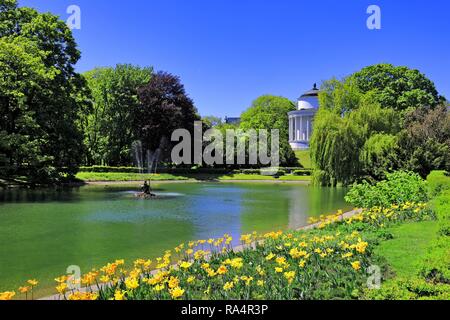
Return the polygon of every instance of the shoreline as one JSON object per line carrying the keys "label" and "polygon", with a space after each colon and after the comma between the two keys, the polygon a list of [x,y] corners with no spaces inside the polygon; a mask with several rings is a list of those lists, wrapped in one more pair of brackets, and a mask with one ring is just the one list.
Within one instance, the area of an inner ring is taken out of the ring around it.
{"label": "shoreline", "polygon": [[[189,179],[184,180],[151,180],[150,183],[159,184],[166,184],[189,183],[262,183],[285,184],[283,183],[292,184],[299,184],[310,185],[312,181],[306,180],[251,180],[241,180],[237,179],[223,180],[218,179],[216,180],[205,180]],[[143,182],[140,180],[133,180],[131,181],[86,181],[82,183],[76,183],[71,186],[85,186],[87,185],[98,186],[119,185],[140,184]]]}

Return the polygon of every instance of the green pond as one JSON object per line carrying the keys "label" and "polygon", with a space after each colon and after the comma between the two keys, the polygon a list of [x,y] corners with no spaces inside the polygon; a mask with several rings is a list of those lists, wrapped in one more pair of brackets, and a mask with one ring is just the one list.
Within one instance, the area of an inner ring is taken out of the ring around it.
{"label": "green pond", "polygon": [[0,190],[0,291],[17,289],[26,279],[37,278],[40,282],[39,295],[52,293],[53,279],[65,273],[68,266],[75,265],[80,266],[83,272],[117,259],[132,261],[137,258],[154,258],[183,242],[222,236],[226,233],[231,234],[237,242],[241,233],[260,232],[293,229],[306,225],[309,217],[335,212],[339,209],[350,209],[343,200],[346,189],[316,188],[299,184],[245,183],[167,183],[153,185],[158,198],[154,200],[135,200],[136,185],[92,186],[59,190]]}

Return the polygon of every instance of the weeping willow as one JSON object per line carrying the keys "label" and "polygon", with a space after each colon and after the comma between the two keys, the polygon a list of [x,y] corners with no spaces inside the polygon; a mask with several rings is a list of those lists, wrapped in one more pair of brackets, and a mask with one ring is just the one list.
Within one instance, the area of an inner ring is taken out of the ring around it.
{"label": "weeping willow", "polygon": [[365,146],[372,135],[379,133],[386,134],[397,133],[399,129],[399,119],[394,110],[382,108],[378,103],[374,102],[370,93],[365,95],[358,94],[351,85],[341,85],[334,83],[330,90],[322,92],[320,98],[321,105],[315,118],[314,131],[311,140],[311,155],[314,166],[314,183],[327,186],[348,185],[352,183],[362,176],[366,167]]}

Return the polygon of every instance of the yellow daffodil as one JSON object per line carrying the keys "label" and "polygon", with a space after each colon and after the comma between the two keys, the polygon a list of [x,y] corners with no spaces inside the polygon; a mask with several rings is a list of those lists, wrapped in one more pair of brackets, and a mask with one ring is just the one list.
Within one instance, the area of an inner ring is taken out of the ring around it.
{"label": "yellow daffodil", "polygon": [[301,260],[299,264],[299,267],[304,268],[306,264],[306,260]]}
{"label": "yellow daffodil", "polygon": [[353,255],[353,253],[349,252],[347,253],[342,255],[342,258],[351,258]]}
{"label": "yellow daffodil", "polygon": [[27,286],[23,287],[21,287],[17,290],[21,293],[24,294],[28,293],[31,289],[31,287]]}
{"label": "yellow daffodil", "polygon": [[170,289],[170,293],[173,299],[175,299],[179,298],[184,294],[185,290],[181,289],[180,287],[176,287],[171,290]]}
{"label": "yellow daffodil", "polygon": [[170,289],[173,289],[179,286],[180,281],[179,280],[177,277],[170,277],[169,282],[168,280],[168,285]]}
{"label": "yellow daffodil", "polygon": [[129,290],[133,290],[139,287],[139,283],[137,279],[135,278],[129,277],[131,278],[127,278],[125,281],[126,288]]}
{"label": "yellow daffodil", "polygon": [[56,290],[59,294],[64,295],[66,292],[68,288],[68,285],[65,283],[60,283],[57,287],[56,285]]}
{"label": "yellow daffodil", "polygon": [[242,275],[241,280],[245,282],[247,286],[249,286],[252,280],[253,282],[254,278],[253,277],[243,276]]}
{"label": "yellow daffodil", "polygon": [[209,277],[215,277],[217,273],[216,272],[216,271],[210,268],[209,267],[206,271]]}
{"label": "yellow daffodil", "polygon": [[219,267],[217,271],[217,274],[222,275],[226,274],[228,271],[227,267],[223,265]]}
{"label": "yellow daffodil", "polygon": [[236,269],[241,269],[243,266],[243,259],[241,258],[235,258],[231,260],[230,265],[232,267]]}
{"label": "yellow daffodil", "polygon": [[272,260],[275,256],[273,253],[270,253],[266,258],[267,262],[268,261]]}
{"label": "yellow daffodil", "polygon": [[291,272],[286,272],[284,273],[284,277],[288,280],[289,284],[292,283],[295,277],[296,273],[295,271],[289,271]]}
{"label": "yellow daffodil", "polygon": [[227,291],[231,290],[234,286],[234,282],[227,282],[223,287],[224,290]]}
{"label": "yellow daffodil", "polygon": [[125,260],[123,259],[119,259],[121,260],[116,260],[114,264],[116,264],[118,266],[124,265],[125,264]]}
{"label": "yellow daffodil", "polygon": [[32,286],[32,287],[36,287],[39,283],[38,281],[33,279],[34,280],[29,280],[26,282]]}
{"label": "yellow daffodil", "polygon": [[121,300],[125,300],[126,292],[127,291],[117,290],[116,290],[114,294],[114,300],[118,300],[119,301]]}
{"label": "yellow daffodil", "polygon": [[165,286],[163,284],[160,284],[156,285],[153,289],[158,292],[159,292],[165,289]]}
{"label": "yellow daffodil", "polygon": [[256,268],[257,273],[261,276],[264,276],[265,275],[265,271],[261,268],[262,267],[258,265]]}
{"label": "yellow daffodil", "polygon": [[361,263],[358,261],[353,262],[351,264],[353,269],[357,271],[361,269]]}
{"label": "yellow daffodil", "polygon": [[242,235],[240,239],[241,242],[245,244],[250,244],[252,241],[252,235],[250,234],[246,234],[248,235]]}
{"label": "yellow daffodil", "polygon": [[180,265],[181,268],[183,269],[187,269],[191,267],[193,263],[185,261],[183,261]]}
{"label": "yellow daffodil", "polygon": [[7,292],[0,293],[0,301],[11,300],[12,300],[12,298],[17,294],[14,292],[7,291]]}
{"label": "yellow daffodil", "polygon": [[281,273],[285,270],[284,269],[280,267],[276,267],[275,270],[276,273]]}
{"label": "yellow daffodil", "polygon": [[365,253],[366,249],[368,245],[368,244],[369,243],[365,242],[360,241],[360,243],[359,241],[355,247],[356,251],[360,253]]}

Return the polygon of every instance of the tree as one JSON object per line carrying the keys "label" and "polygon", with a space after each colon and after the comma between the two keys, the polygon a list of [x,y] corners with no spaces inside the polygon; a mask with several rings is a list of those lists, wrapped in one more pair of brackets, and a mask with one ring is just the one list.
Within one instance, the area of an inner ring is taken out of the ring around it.
{"label": "tree", "polygon": [[155,151],[163,145],[170,145],[169,141],[174,130],[179,129],[186,129],[193,134],[194,122],[200,120],[199,116],[191,98],[187,96],[184,87],[179,78],[171,74],[164,72],[155,73],[148,84],[138,89],[138,95],[140,103],[135,120],[134,127],[136,131],[135,136],[142,141],[144,149]]}
{"label": "tree", "polygon": [[394,66],[390,64],[378,64],[364,68],[350,77],[361,93],[365,93],[373,91],[377,94],[373,96],[380,105],[385,108],[390,108],[399,111],[418,108],[424,106],[436,107],[443,99],[438,93],[433,82],[417,70],[410,69],[403,66]]}
{"label": "tree", "polygon": [[284,97],[269,95],[263,95],[253,101],[252,105],[241,116],[240,130],[241,129],[245,131],[252,129],[258,130],[263,129],[267,130],[269,135],[272,129],[279,129],[280,145],[280,163],[284,166],[296,166],[298,162],[292,149],[289,144],[289,128],[288,113],[296,110],[295,106],[292,101]]}
{"label": "tree", "polygon": [[211,128],[218,127],[222,125],[223,123],[222,118],[214,116],[204,116],[206,117],[202,117],[202,121],[206,127]]}
{"label": "tree", "polygon": [[28,97],[35,91],[44,90],[43,85],[55,76],[57,70],[48,70],[43,62],[45,53],[38,48],[34,42],[22,37],[2,37],[0,41],[0,65],[2,81],[0,83],[0,151],[3,155],[4,174],[8,172],[12,174],[18,173],[20,165],[25,163],[42,168],[49,159],[43,155],[40,143],[40,137],[45,134],[37,122],[35,111],[29,108]]}
{"label": "tree", "polygon": [[340,182],[344,184],[351,183],[360,172],[359,157],[358,151],[364,144],[365,137],[367,133],[358,123],[351,121],[348,116],[342,117],[331,110],[323,108],[316,114],[314,125],[314,131],[311,140],[311,157],[315,167],[314,176],[315,181],[323,185],[328,185],[335,186]]}
{"label": "tree", "polygon": [[405,127],[399,135],[400,158],[405,169],[417,172],[425,179],[432,170],[450,170],[450,114],[446,106],[443,105],[435,108],[424,107],[416,110],[407,116],[405,123]]}
{"label": "tree", "polygon": [[92,93],[94,103],[92,111],[83,118],[83,126],[85,134],[85,143],[87,148],[86,161],[87,165],[100,164],[105,164],[113,166],[124,166],[132,164],[131,151],[132,142],[136,140],[134,127],[138,117],[139,101],[137,92],[139,88],[149,83],[153,72],[152,68],[141,68],[136,66],[119,64],[114,68],[97,68],[84,74]]}
{"label": "tree", "polygon": [[[18,8],[15,0],[2,1],[0,8],[0,36],[2,40],[2,63],[4,67],[0,69],[0,78],[5,79],[0,96],[2,117],[9,122],[0,128],[3,138],[1,154],[7,152],[10,166],[15,168],[11,174],[16,174],[20,171],[40,181],[44,179],[57,179],[64,175],[73,175],[82,160],[83,148],[83,139],[78,117],[89,107],[89,92],[83,77],[74,71],[74,64],[81,58],[71,32],[65,23],[52,14],[41,14],[30,8]],[[23,141],[27,141],[28,153],[36,153],[32,156],[23,156]]]}
{"label": "tree", "polygon": [[363,147],[360,153],[359,161],[360,161],[362,168],[362,176],[369,179],[373,179],[379,181],[386,178],[386,173],[395,171],[399,166],[399,155],[398,138],[396,135],[381,133],[376,133],[368,138]]}

